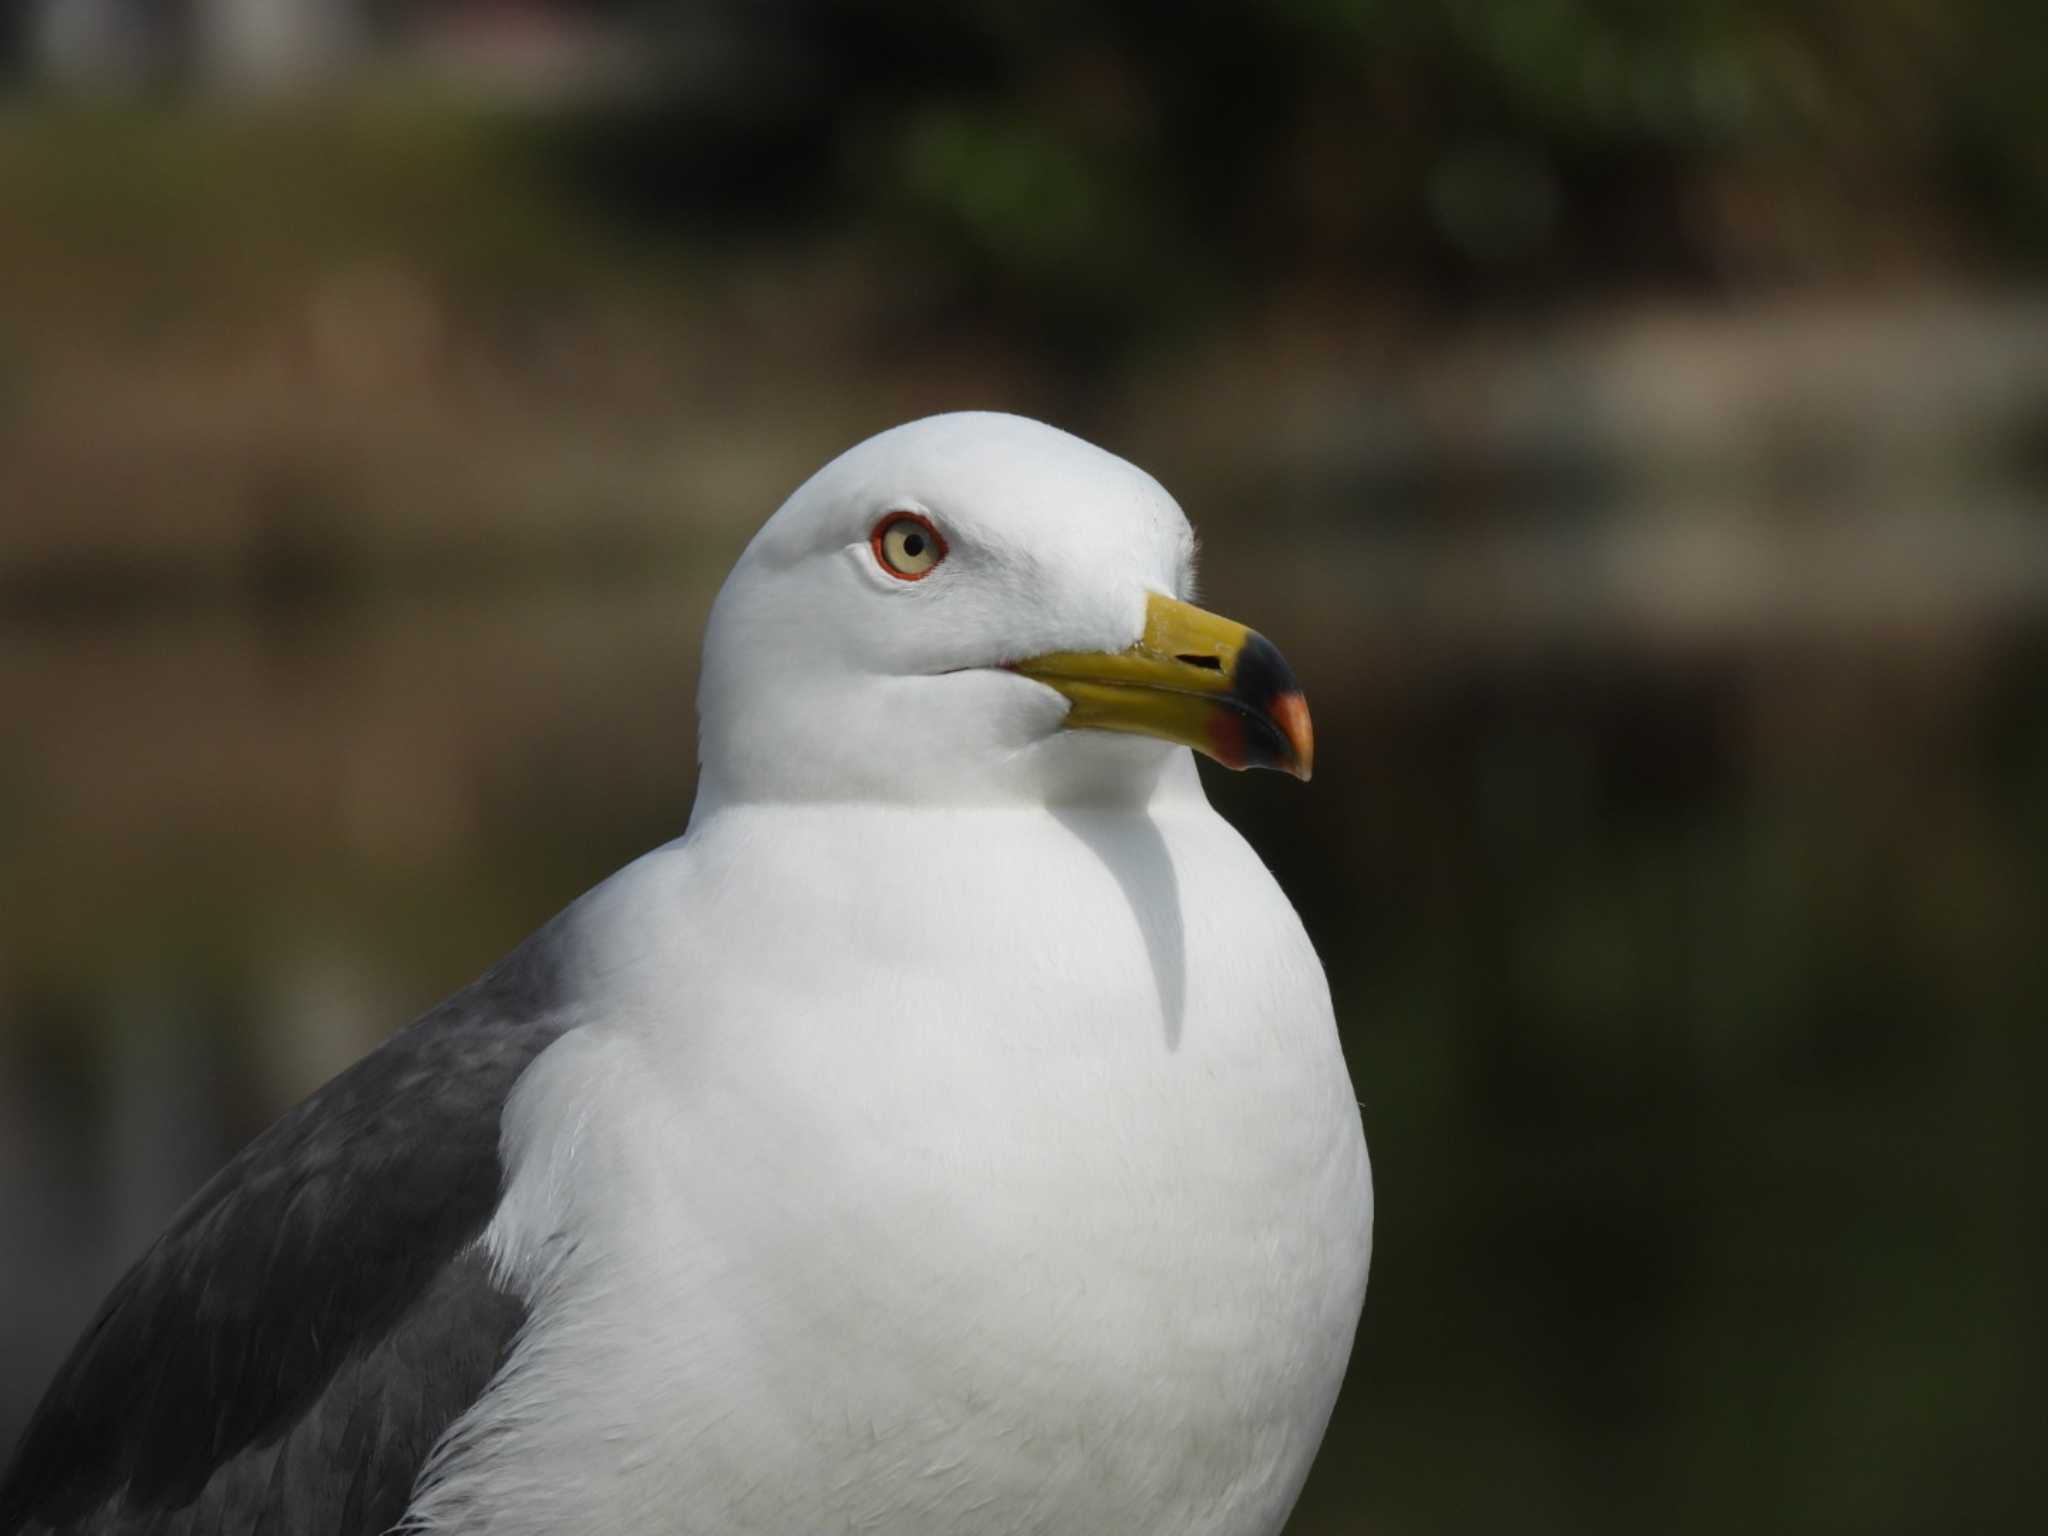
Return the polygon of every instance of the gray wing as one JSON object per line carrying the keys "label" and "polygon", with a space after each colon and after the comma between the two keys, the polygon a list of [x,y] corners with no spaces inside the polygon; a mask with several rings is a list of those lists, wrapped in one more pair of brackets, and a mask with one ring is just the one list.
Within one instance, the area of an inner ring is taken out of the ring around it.
{"label": "gray wing", "polygon": [[500,1201],[499,1123],[503,1103],[523,1069],[568,1026],[561,971],[566,919],[557,918],[487,975],[384,1043],[273,1124],[198,1192],[108,1298],[48,1389],[0,1481],[0,1534],[54,1533],[365,1536],[386,1531],[403,1515],[419,1467],[443,1430],[485,1389],[524,1319],[521,1302],[498,1288],[472,1246]]}

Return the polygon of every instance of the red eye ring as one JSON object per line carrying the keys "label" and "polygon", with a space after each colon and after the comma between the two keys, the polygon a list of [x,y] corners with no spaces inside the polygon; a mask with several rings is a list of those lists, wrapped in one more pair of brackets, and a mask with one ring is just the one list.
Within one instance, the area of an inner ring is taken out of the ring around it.
{"label": "red eye ring", "polygon": [[[898,510],[885,514],[874,526],[870,534],[870,546],[878,566],[895,579],[906,581],[921,581],[940,565],[948,554],[948,545],[930,519],[918,513]],[[921,539],[929,542],[922,547],[903,552],[910,559],[922,559],[928,554],[928,561],[914,569],[907,568],[891,555],[889,534],[901,529],[905,523],[916,527],[907,537],[912,541]]]}

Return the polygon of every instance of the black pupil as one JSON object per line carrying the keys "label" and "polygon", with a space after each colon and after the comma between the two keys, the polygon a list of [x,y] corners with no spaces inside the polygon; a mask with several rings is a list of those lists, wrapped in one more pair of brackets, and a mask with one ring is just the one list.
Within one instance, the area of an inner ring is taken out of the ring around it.
{"label": "black pupil", "polygon": [[918,532],[911,532],[904,535],[903,548],[906,556],[913,559],[921,555],[925,547],[924,537]]}

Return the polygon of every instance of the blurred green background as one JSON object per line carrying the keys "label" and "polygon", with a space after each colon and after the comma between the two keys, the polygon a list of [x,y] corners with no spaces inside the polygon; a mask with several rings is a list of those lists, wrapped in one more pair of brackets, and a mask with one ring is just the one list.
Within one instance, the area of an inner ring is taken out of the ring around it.
{"label": "blurred green background", "polygon": [[1158,474],[1204,534],[1206,598],[1272,634],[1305,678],[1322,740],[1315,783],[1212,774],[1211,792],[1278,870],[1327,960],[1378,1170],[1377,1268],[1348,1388],[1292,1532],[2039,1530],[2048,1338],[2042,1016],[2048,945],[2048,10],[2033,0],[1285,0],[1255,4],[402,3],[398,0],[15,0],[0,22],[0,1444],[8,1443],[97,1298],[202,1178],[273,1115],[688,815],[697,639],[711,594],[754,526],[831,453],[897,420],[960,406],[1023,410],[1091,437]]}

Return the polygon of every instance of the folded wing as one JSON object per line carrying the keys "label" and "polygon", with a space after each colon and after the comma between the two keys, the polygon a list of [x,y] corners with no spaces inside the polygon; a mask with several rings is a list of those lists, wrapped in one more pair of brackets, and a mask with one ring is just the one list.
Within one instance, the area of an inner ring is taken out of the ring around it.
{"label": "folded wing", "polygon": [[562,982],[563,921],[557,919],[490,972],[314,1093],[256,1139],[198,1193],[111,1294],[56,1376],[0,1480],[0,1534],[29,1536],[51,1533],[375,1536],[403,1516],[417,1471],[437,1439],[495,1375],[525,1316],[521,1300],[498,1287],[474,1244],[500,1201],[499,1119],[518,1075],[573,1022]]}

